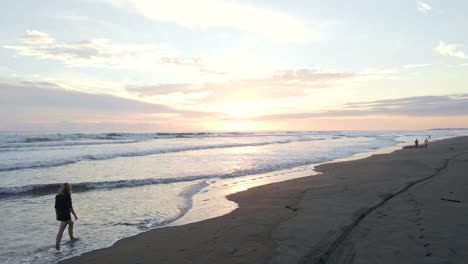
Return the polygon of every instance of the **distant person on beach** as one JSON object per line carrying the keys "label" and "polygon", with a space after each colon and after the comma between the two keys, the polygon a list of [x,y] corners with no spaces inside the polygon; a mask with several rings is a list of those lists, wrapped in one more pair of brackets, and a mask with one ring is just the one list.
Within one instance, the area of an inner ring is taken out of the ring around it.
{"label": "distant person on beach", "polygon": [[419,143],[417,138],[415,141],[415,147],[418,147]]}
{"label": "distant person on beach", "polygon": [[425,146],[428,146],[429,141],[427,137],[424,141]]}
{"label": "distant person on beach", "polygon": [[55,202],[56,220],[61,221],[58,233],[56,239],[56,249],[60,251],[60,243],[65,229],[68,224],[68,231],[71,241],[78,239],[73,236],[73,227],[74,223],[71,218],[71,213],[75,216],[75,222],[78,218],[72,206],[72,202],[71,195],[72,191],[71,184],[65,183],[61,185],[58,193],[55,198]]}

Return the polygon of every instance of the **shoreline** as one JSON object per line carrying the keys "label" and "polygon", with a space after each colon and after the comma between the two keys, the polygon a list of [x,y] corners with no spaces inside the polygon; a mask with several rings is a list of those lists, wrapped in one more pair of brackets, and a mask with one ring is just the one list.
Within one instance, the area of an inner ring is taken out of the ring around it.
{"label": "shoreline", "polygon": [[[437,150],[458,141],[468,141],[466,136],[432,142],[427,151],[431,153],[421,157],[407,154],[423,151],[427,149],[396,150],[388,154],[376,154],[366,158],[348,161],[329,162],[315,167],[321,174],[261,186],[230,195],[226,198],[239,204],[239,208],[226,215],[180,226],[172,226],[148,231],[118,241],[111,247],[94,251],[65,260],[59,263],[98,263],[102,262],[125,263],[135,262],[144,263],[200,263],[204,262],[225,263],[312,263],[328,254],[328,258],[340,245],[332,246],[346,231],[346,227],[364,214],[369,215],[375,210],[367,211],[406,186],[408,180],[413,182],[433,173],[434,168],[427,165],[427,159],[440,166],[447,153]],[[391,173],[398,174],[404,167],[408,170],[398,177],[391,177]]]}
{"label": "shoreline", "polygon": [[[225,199],[223,208],[230,208],[232,208],[227,212],[223,209],[223,213],[212,215],[203,218],[191,217],[188,221],[185,216],[165,226],[154,228],[156,229],[182,225],[190,224],[226,215],[238,208],[238,204],[227,198],[228,196],[255,188],[270,184],[279,183],[306,177],[313,177],[320,173],[316,171],[316,167],[324,164],[348,161],[352,161],[367,158],[373,155],[388,154],[398,150],[410,142],[401,142],[395,145],[365,152],[357,153],[353,154],[350,156],[342,158],[338,158],[328,161],[307,165],[266,173],[253,175],[247,175],[240,177],[241,179],[250,177],[261,178],[269,178],[270,183],[252,184],[247,184],[238,190],[226,193],[218,199]],[[201,193],[199,193],[193,197],[195,198],[194,203],[201,202],[198,200],[204,200],[204,198],[200,198]],[[284,176],[279,179],[273,179],[272,175],[278,175],[278,174]],[[446,138],[439,138],[434,140],[433,142],[441,140],[453,138],[454,137],[448,137]],[[194,206],[187,214],[191,214],[193,209],[198,207]],[[152,229],[143,232],[151,231]]]}

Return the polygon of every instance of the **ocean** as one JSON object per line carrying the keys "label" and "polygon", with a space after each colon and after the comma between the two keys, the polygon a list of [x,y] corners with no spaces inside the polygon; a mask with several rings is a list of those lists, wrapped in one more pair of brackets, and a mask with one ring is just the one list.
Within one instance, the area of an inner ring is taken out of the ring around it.
{"label": "ocean", "polygon": [[[430,135],[432,140],[467,135],[468,130],[446,129],[421,131],[314,131],[214,133],[88,133],[79,134],[59,133],[0,133],[0,252],[0,263],[51,263],[96,249],[111,246],[116,241],[151,229],[194,222],[226,214],[237,208],[237,204],[226,199],[226,195],[257,186],[315,174],[314,165],[356,155],[394,149],[406,143],[411,144],[417,137],[421,143]],[[54,199],[60,185],[65,182],[71,183],[73,188],[73,204],[79,218],[75,226],[75,233],[81,239],[72,243],[67,242],[68,234],[64,233],[62,250],[58,252],[54,249],[55,239],[59,224],[55,219]]]}

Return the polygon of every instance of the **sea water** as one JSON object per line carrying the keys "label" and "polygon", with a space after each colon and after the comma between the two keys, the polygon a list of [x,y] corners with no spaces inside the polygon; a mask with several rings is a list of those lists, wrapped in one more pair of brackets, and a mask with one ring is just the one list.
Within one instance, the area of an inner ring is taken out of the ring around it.
{"label": "sea water", "polygon": [[[79,134],[47,133],[40,134],[24,133],[0,133],[0,245],[0,263],[51,263],[92,250],[110,246],[118,240],[150,229],[173,225],[185,224],[229,213],[238,206],[225,198],[226,195],[261,185],[314,174],[313,167],[317,164],[362,153],[368,153],[418,139],[421,143],[428,136],[434,139],[466,135],[468,130],[440,130],[421,131],[332,131],[229,133],[113,133]],[[82,239],[72,243],[67,242],[68,234],[64,233],[62,250],[57,252],[54,248],[56,234],[59,224],[55,219],[54,198],[59,186],[67,181],[73,185],[73,204],[79,218],[75,226],[75,234]]]}

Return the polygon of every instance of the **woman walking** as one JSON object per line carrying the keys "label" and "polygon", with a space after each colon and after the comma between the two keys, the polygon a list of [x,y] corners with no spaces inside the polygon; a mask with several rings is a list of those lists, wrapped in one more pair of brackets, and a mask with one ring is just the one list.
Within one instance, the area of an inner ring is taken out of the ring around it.
{"label": "woman walking", "polygon": [[61,221],[58,233],[56,239],[56,249],[60,251],[60,243],[65,229],[68,224],[68,232],[71,240],[78,239],[73,236],[73,225],[74,223],[71,218],[71,213],[75,216],[75,222],[78,218],[72,206],[72,202],[71,195],[72,191],[71,184],[65,183],[61,185],[58,193],[55,198],[55,202],[56,220]]}

